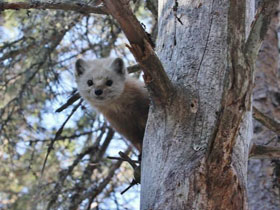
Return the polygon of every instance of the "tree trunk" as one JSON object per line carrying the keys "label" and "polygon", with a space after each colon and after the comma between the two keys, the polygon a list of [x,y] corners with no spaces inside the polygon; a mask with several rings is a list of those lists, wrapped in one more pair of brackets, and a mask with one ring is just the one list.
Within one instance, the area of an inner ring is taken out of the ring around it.
{"label": "tree trunk", "polygon": [[246,189],[247,169],[247,160],[251,135],[251,99],[253,66],[248,61],[242,50],[252,18],[254,1],[213,1],[159,0],[159,21],[157,51],[167,73],[172,82],[176,87],[176,92],[167,104],[162,105],[154,103],[151,107],[145,135],[142,159],[141,194],[141,209],[235,209],[247,209]]}

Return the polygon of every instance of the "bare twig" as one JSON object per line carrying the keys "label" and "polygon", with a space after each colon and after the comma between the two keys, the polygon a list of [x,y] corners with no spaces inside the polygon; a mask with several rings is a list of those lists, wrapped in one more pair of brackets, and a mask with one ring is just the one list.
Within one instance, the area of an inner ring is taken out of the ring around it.
{"label": "bare twig", "polygon": [[[110,167],[110,171],[108,173],[107,177],[103,179],[103,180],[96,188],[96,185],[92,185],[92,186],[88,188],[87,192],[85,193],[83,197],[86,198],[90,197],[89,201],[90,200],[91,201],[104,189],[111,180],[114,175],[115,172],[120,166],[123,161],[122,160],[118,160],[117,162]],[[131,152],[132,148],[133,147],[128,147],[126,151],[125,150],[125,154],[129,154]]]}
{"label": "bare twig", "polygon": [[[72,139],[79,138],[79,137],[91,134],[94,131],[88,131],[86,132],[81,133],[77,134],[74,134],[70,136],[61,136],[56,139],[57,142],[59,140],[64,141],[68,139]],[[36,139],[32,140],[29,140],[27,141],[31,144],[41,142],[48,142],[54,140],[52,139]]]}
{"label": "bare twig", "polygon": [[267,159],[280,158],[280,147],[276,147],[260,145],[253,144],[249,155],[249,158],[254,159]]}
{"label": "bare twig", "polygon": [[102,0],[107,10],[119,23],[126,36],[130,43],[128,47],[140,65],[144,72],[144,79],[146,84],[148,88],[151,93],[151,97],[154,103],[161,104],[166,103],[172,94],[174,90],[171,82],[166,74],[162,65],[159,59],[155,53],[153,49],[154,45],[149,37],[131,10],[131,9],[127,0],[121,0],[117,1],[113,0]]}
{"label": "bare twig", "polygon": [[120,193],[123,194],[129,190],[129,189],[135,185],[140,184],[134,179],[133,179],[129,186],[124,190]]}
{"label": "bare twig", "polygon": [[65,104],[64,104],[59,108],[55,111],[57,112],[61,112],[62,111],[71,105],[76,101],[81,98],[79,94],[80,93],[76,93],[70,97]]}
{"label": "bare twig", "polygon": [[[107,156],[108,159],[117,160],[127,161],[125,159],[121,157],[117,157]],[[134,163],[138,163],[141,161],[135,160],[130,160]]]}
{"label": "bare twig", "polygon": [[264,126],[273,131],[277,134],[280,135],[280,123],[279,123],[272,119],[268,116],[259,111],[256,107],[253,107],[253,117],[264,125]]}
{"label": "bare twig", "polygon": [[100,150],[99,147],[101,140],[103,137],[105,133],[105,131],[104,126],[100,134],[96,140],[93,146],[97,149],[95,151],[89,154],[89,161],[85,169],[84,170],[82,175],[78,182],[74,185],[75,190],[73,194],[71,196],[69,210],[74,210],[78,209],[79,205],[84,199],[82,196],[83,191],[87,189],[87,181],[91,181],[91,178],[94,171],[97,167],[100,160],[103,156],[103,152],[102,151],[105,151],[113,137],[112,133],[112,129],[109,130],[107,134],[106,138],[102,145],[102,148],[105,147],[104,149]]}
{"label": "bare twig", "polygon": [[86,150],[77,155],[75,160],[73,162],[67,169],[63,170],[60,171],[58,175],[58,180],[54,188],[49,202],[47,208],[47,210],[52,209],[52,207],[56,201],[64,185],[65,179],[71,174],[73,170],[87,154],[90,154],[96,151],[96,145],[89,146]]}
{"label": "bare twig", "polygon": [[49,2],[34,1],[30,2],[16,2],[12,3],[8,2],[4,2],[0,3],[0,11],[7,10],[31,9],[50,9],[55,10],[74,11],[84,13],[107,14],[106,9],[102,6],[93,6],[87,5],[83,3],[77,3],[53,2]]}
{"label": "bare twig", "polygon": [[110,126],[106,137],[103,143],[98,152],[98,154],[96,158],[96,161],[100,161],[100,160],[104,155],[110,143],[113,138],[115,132],[114,131]]}
{"label": "bare twig", "polygon": [[245,54],[252,64],[254,64],[257,57],[258,52],[266,34],[272,17],[274,14],[279,3],[279,0],[263,0],[255,16],[255,19],[253,23],[252,22],[251,30],[245,45]]}
{"label": "bare twig", "polygon": [[[134,178],[131,182],[129,186],[124,190],[120,193],[123,194],[127,191],[132,187],[135,185],[140,184],[141,174],[141,164],[136,165],[136,161],[132,160],[128,155],[120,151],[119,153],[120,157],[121,158],[115,157],[107,157],[110,159],[114,159],[128,162],[133,168],[134,172]],[[138,162],[139,164],[139,161]]]}
{"label": "bare twig", "polygon": [[56,133],[55,138],[51,141],[47,151],[47,154],[45,158],[41,172],[41,176],[43,174],[47,160],[50,153],[53,148],[54,143],[60,136],[64,128],[64,127],[68,121],[72,116],[81,104],[82,102],[82,100],[80,100],[80,102],[75,106],[70,114],[59,129]]}
{"label": "bare twig", "polygon": [[20,48],[22,49],[12,50],[7,53],[3,54],[4,55],[0,57],[0,62],[1,62],[9,58],[14,57],[15,57],[20,54],[26,53],[32,49],[32,47],[33,49],[36,43],[33,43],[25,47]]}
{"label": "bare twig", "polygon": [[129,163],[133,168],[134,170],[137,166],[133,160],[127,155],[124,153],[120,151],[119,154],[121,158]]}

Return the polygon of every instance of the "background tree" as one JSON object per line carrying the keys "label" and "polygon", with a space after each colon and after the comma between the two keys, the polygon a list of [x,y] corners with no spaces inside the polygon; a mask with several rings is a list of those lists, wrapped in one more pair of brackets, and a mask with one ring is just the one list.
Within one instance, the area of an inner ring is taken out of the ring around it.
{"label": "background tree", "polygon": [[[277,8],[275,8],[275,12],[266,36],[259,53],[258,58],[256,63],[255,84],[253,95],[253,105],[258,108],[258,109],[272,118],[279,120],[279,64],[278,66],[279,58],[278,34],[279,28],[279,24]],[[248,179],[249,202],[251,209],[279,209],[279,160],[272,157],[272,158],[251,159],[249,162]],[[252,141],[257,144],[266,145],[274,147],[278,146],[279,138],[278,140],[279,132],[272,131],[264,126],[259,122],[255,120],[254,123],[254,137]]]}
{"label": "background tree", "polygon": [[[134,63],[125,46],[124,38],[118,25],[113,18],[107,15],[97,15],[86,12],[86,1],[75,4],[71,2],[33,2],[26,1],[19,3],[4,2],[1,7],[8,6],[12,9],[28,6],[39,7],[43,4],[41,8],[54,6],[54,10],[6,10],[1,13],[1,77],[0,82],[1,100],[0,105],[1,125],[1,172],[0,209],[78,209],[87,209],[94,206],[102,209],[133,209],[139,203],[138,187],[121,197],[120,192],[126,188],[131,180],[133,172],[128,164],[124,164],[120,167],[122,161],[110,160],[106,156],[118,156],[119,151],[130,153],[131,149],[108,125],[102,118],[91,110],[85,103],[78,101],[59,113],[55,112],[71,95],[75,95],[75,87],[73,75],[73,65],[78,57],[97,58],[112,55],[122,57],[130,65]],[[154,21],[149,11],[144,9],[145,3],[138,2],[133,5],[135,12],[150,29]],[[94,2],[87,8],[94,8],[88,12],[105,13],[99,9],[95,9]],[[43,175],[41,175],[42,166],[48,152],[49,153]],[[80,10],[72,11],[63,11],[74,7]]]}
{"label": "background tree", "polygon": [[[124,170],[119,168],[121,161],[110,161],[104,157],[105,152],[114,154],[113,143],[113,131],[97,116],[83,106],[81,100],[67,109],[79,97],[73,90],[73,86],[65,81],[71,76],[71,65],[80,54],[90,58],[117,55],[130,59],[120,27],[130,42],[129,48],[143,69],[145,81],[150,92],[152,102],[144,146],[142,169],[142,209],[182,209],[186,208],[203,209],[247,209],[246,188],[247,161],[251,136],[251,94],[253,86],[253,71],[257,52],[278,1],[262,1],[254,22],[249,28],[255,12],[254,1],[202,1],[198,2],[172,1],[159,1],[157,52],[160,58],[160,62],[153,50],[153,43],[157,22],[156,1],[136,1],[129,4],[126,0],[114,1],[104,0],[102,5],[99,1],[73,3],[49,1],[13,3],[5,2],[0,5],[1,9],[56,9],[52,12],[48,11],[22,10],[16,13],[5,11],[1,22],[18,34],[12,38],[6,27],[1,27],[6,34],[1,40],[13,39],[1,46],[1,90],[2,94],[1,115],[1,140],[3,144],[1,153],[6,166],[3,170],[3,174],[8,174],[10,178],[2,177],[3,187],[1,196],[5,199],[4,208],[22,208],[22,204],[29,208],[63,208],[67,209],[114,208],[109,201],[113,200],[117,208],[135,208],[119,204],[118,186],[122,185],[124,176],[113,175]],[[279,148],[255,145],[250,157],[279,157]],[[71,100],[62,109],[66,116],[51,118],[55,106],[59,107],[72,92]],[[139,19],[145,23],[145,27],[153,28],[151,36],[144,31],[143,27],[130,11],[130,5]],[[269,120],[266,116],[261,115],[265,125],[277,131],[277,122]],[[47,153],[48,159],[43,176],[39,173]],[[146,18],[147,12],[143,6],[149,9],[152,18]],[[15,183],[7,185],[7,181],[13,178]],[[255,118],[261,118],[256,109]],[[255,206],[257,202],[252,199],[251,205]],[[109,16],[99,14],[111,14],[114,19]],[[100,15],[88,15],[96,12]],[[28,200],[33,197],[33,204]],[[278,90],[274,89],[274,97]],[[78,141],[72,140],[79,137]]]}

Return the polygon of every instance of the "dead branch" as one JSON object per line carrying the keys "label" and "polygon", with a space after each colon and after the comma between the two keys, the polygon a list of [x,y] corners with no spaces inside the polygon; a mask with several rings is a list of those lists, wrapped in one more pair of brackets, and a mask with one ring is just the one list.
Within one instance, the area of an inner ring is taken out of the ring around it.
{"label": "dead branch", "polygon": [[133,160],[127,155],[124,153],[120,151],[119,154],[121,158],[129,163],[133,168],[134,170],[137,166]]}
{"label": "dead branch", "polygon": [[[82,133],[76,134],[69,136],[61,136],[56,139],[56,141],[64,141],[69,139],[69,140],[81,137],[82,136],[88,135],[92,133],[94,131],[86,131],[88,132],[84,132]],[[31,144],[41,142],[49,142],[53,140],[54,139],[36,139],[32,140],[29,140],[27,141]]]}
{"label": "dead branch", "polygon": [[133,73],[137,72],[141,70],[141,68],[139,64],[137,64],[127,67],[128,74],[129,73]]}
{"label": "dead branch", "polygon": [[280,147],[276,147],[260,145],[253,144],[249,155],[249,158],[254,159],[269,159],[280,158]]}
{"label": "dead branch", "polygon": [[261,112],[255,107],[253,107],[253,117],[260,122],[266,127],[272,131],[273,131],[277,134],[280,135],[280,123],[277,122],[268,116]]}
{"label": "dead branch", "polygon": [[126,192],[132,187],[135,185],[140,184],[134,179],[133,179],[129,186],[124,190],[121,192],[121,196],[122,195]]}
{"label": "dead branch", "polygon": [[80,93],[76,93],[70,97],[65,104],[64,104],[59,108],[55,111],[57,112],[61,112],[62,111],[71,105],[76,101],[81,98],[79,94]]}
{"label": "dead branch", "polygon": [[47,210],[52,209],[52,207],[55,203],[56,202],[61,191],[64,185],[64,183],[67,177],[68,176],[72,173],[73,169],[77,166],[84,157],[85,156],[88,154],[94,153],[96,150],[96,145],[93,145],[87,148],[87,149],[76,156],[76,158],[70,166],[66,169],[60,171],[58,175],[58,180],[55,186],[54,187],[53,192],[51,196],[50,200],[47,207]]}
{"label": "dead branch", "polygon": [[141,174],[141,166],[140,161],[138,165],[137,166],[136,161],[132,160],[128,155],[120,151],[119,154],[120,158],[116,157],[106,157],[110,159],[115,159],[120,161],[120,160],[128,162],[132,167],[134,171],[134,178],[131,182],[129,186],[124,190],[120,193],[123,194],[127,191],[132,187],[135,185],[140,184]]}
{"label": "dead branch", "polygon": [[95,161],[98,162],[99,162],[104,155],[110,143],[113,138],[115,132],[114,131],[110,126],[108,129],[108,132],[104,141],[102,145],[103,146],[100,146],[98,153],[98,154]]}
{"label": "dead branch", "polygon": [[117,1],[113,0],[102,0],[107,10],[119,23],[126,36],[130,43],[128,47],[140,65],[144,72],[144,79],[147,86],[151,94],[152,99],[154,103],[165,103],[170,97],[174,90],[174,89],[159,59],[155,53],[153,49],[154,44],[152,42],[149,36],[145,31],[131,10],[131,9],[127,0],[121,0]]}
{"label": "dead branch", "polygon": [[[117,160],[127,161],[125,159],[121,157],[117,157],[107,156],[108,159]],[[134,163],[140,163],[140,161],[138,160],[130,160]]]}
{"label": "dead branch", "polygon": [[59,129],[56,133],[55,138],[51,141],[47,151],[47,154],[44,161],[41,172],[41,175],[43,175],[43,174],[47,160],[50,153],[53,148],[53,146],[55,142],[60,136],[64,128],[64,127],[68,121],[79,107],[81,105],[82,101],[81,99],[80,102],[73,108],[71,113],[70,114],[66,119]]}
{"label": "dead branch", "polygon": [[9,10],[31,9],[44,9],[42,10],[49,9],[55,10],[74,11],[84,13],[89,14],[87,13],[103,14],[107,14],[107,13],[106,9],[102,6],[92,6],[82,3],[75,3],[49,2],[34,1],[30,2],[16,2],[12,3],[8,2],[4,2],[0,3],[0,11]]}
{"label": "dead branch", "polygon": [[256,60],[258,52],[266,34],[272,17],[274,14],[279,3],[279,0],[263,0],[259,8],[256,13],[255,18],[251,26],[251,30],[245,45],[245,54],[251,63],[254,64]]}
{"label": "dead branch", "polygon": [[[101,140],[103,137],[105,133],[105,131],[104,126],[101,132],[101,133],[97,138],[94,144],[96,151],[92,153],[89,154],[89,161],[86,167],[83,172],[81,177],[74,187],[75,188],[74,192],[71,197],[70,200],[71,205],[69,206],[69,210],[74,210],[78,209],[79,205],[84,199],[83,197],[82,199],[82,193],[87,189],[88,181],[90,181],[93,173],[96,168],[97,168],[98,164],[103,156],[103,152],[102,151],[101,152],[99,147]],[[113,130],[109,130],[107,134],[106,138],[102,145],[102,148],[105,147],[104,150],[105,151],[113,136],[112,134]]]}
{"label": "dead branch", "polygon": [[[96,187],[96,185],[94,184],[89,187],[88,188],[87,192],[84,193],[83,198],[91,198],[88,200],[93,201],[94,198],[103,191],[103,190],[111,180],[114,175],[116,170],[119,168],[123,161],[122,160],[118,160],[115,164],[112,165],[109,172],[108,173],[107,177],[104,178],[100,184]],[[125,154],[129,154],[131,152],[132,148],[133,147],[128,147],[125,152]]]}

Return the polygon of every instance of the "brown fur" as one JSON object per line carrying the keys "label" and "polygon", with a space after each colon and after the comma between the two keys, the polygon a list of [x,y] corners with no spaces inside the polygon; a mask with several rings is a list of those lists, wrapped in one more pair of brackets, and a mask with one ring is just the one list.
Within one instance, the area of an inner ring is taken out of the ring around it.
{"label": "brown fur", "polygon": [[[120,58],[101,58],[103,59],[88,60],[78,59],[76,62],[76,67],[75,76],[79,92],[82,97],[100,112],[101,112],[110,123],[114,129],[122,135],[128,140],[141,152],[146,123],[148,114],[149,104],[148,94],[143,82],[128,76],[127,75],[123,60]],[[111,79],[111,84],[107,86],[107,84]]]}

